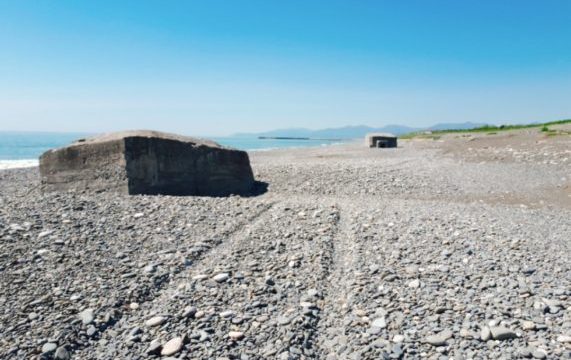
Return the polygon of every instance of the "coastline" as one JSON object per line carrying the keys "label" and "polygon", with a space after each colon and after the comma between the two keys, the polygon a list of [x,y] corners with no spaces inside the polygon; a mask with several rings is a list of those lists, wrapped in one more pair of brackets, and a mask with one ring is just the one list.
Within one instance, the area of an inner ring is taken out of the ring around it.
{"label": "coastline", "polygon": [[39,160],[37,159],[21,159],[19,160],[0,160],[0,170],[17,169],[24,168],[35,167],[39,166]]}
{"label": "coastline", "polygon": [[[264,152],[282,150],[289,150],[309,148],[316,148],[332,146],[337,146],[352,143],[359,141],[356,139],[348,139],[346,140],[315,144],[285,146],[277,147],[258,148],[248,149],[243,150],[249,153]],[[24,168],[35,167],[39,166],[39,158],[31,158],[27,159],[0,159],[0,170],[19,169]]]}

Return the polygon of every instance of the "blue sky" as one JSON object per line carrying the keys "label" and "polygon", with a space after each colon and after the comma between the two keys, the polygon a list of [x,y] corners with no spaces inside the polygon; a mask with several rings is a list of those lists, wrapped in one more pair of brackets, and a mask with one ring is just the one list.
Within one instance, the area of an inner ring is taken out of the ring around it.
{"label": "blue sky", "polygon": [[374,126],[393,124],[421,126],[442,122],[518,123],[569,118],[571,110],[571,0],[509,0],[325,1],[298,0],[120,1],[0,1],[0,130],[105,131],[133,128],[147,128],[198,135],[218,135],[292,127],[320,128],[364,124]]}

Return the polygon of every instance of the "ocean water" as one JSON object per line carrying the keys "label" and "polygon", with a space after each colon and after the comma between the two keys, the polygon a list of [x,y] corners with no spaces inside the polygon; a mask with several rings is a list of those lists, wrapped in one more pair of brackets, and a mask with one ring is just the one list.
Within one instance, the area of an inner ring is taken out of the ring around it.
{"label": "ocean water", "polygon": [[[92,136],[94,134],[80,133],[59,133],[37,132],[0,132],[0,169],[37,166],[39,156],[44,152],[51,149],[65,146],[80,138]],[[285,148],[307,147],[324,146],[339,142],[323,140],[288,140],[266,139],[235,137],[216,137],[211,139],[222,145],[248,151],[256,151]]]}

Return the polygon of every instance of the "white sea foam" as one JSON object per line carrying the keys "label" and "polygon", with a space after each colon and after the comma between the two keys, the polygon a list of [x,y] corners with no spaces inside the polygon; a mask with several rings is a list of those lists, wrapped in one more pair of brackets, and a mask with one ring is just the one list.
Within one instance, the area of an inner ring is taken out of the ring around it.
{"label": "white sea foam", "polygon": [[0,160],[0,170],[22,168],[34,167],[39,165],[39,161],[36,159],[26,159],[22,160]]}

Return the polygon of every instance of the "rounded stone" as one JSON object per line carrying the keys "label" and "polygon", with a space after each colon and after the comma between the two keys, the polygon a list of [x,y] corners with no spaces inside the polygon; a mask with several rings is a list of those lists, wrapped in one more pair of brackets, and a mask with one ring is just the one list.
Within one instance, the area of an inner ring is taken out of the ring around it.
{"label": "rounded stone", "polygon": [[196,307],[190,306],[189,306],[184,309],[183,314],[182,316],[186,318],[189,317],[194,317],[197,312],[198,311]]}
{"label": "rounded stone", "polygon": [[155,316],[146,321],[145,324],[148,327],[154,327],[159,326],[165,323],[167,319],[168,318],[161,316]]}
{"label": "rounded stone", "polygon": [[221,318],[225,318],[225,319],[234,317],[235,315],[235,313],[231,310],[226,310],[228,311],[224,311],[219,314]]}
{"label": "rounded stone", "polygon": [[48,342],[49,343],[45,343],[42,347],[42,353],[45,354],[54,352],[57,348],[57,344]]}
{"label": "rounded stone", "polygon": [[54,359],[59,360],[70,360],[71,358],[71,356],[69,352],[64,346],[57,348],[55,353],[54,355]]}
{"label": "rounded stone", "polygon": [[445,330],[437,334],[429,336],[425,339],[425,342],[431,345],[436,346],[443,346],[447,344],[447,340],[451,338],[452,338],[453,334],[450,330]]}
{"label": "rounded stone", "polygon": [[386,328],[387,324],[386,325],[386,320],[383,316],[382,318],[378,318],[374,319],[372,323],[372,327],[382,329]]}
{"label": "rounded stone", "polygon": [[82,320],[83,324],[87,325],[91,324],[94,320],[94,310],[92,309],[86,309],[79,314],[80,319]]}
{"label": "rounded stone", "polygon": [[407,285],[411,288],[414,289],[415,289],[419,288],[421,284],[420,285],[420,280],[416,279],[412,281]]}
{"label": "rounded stone", "polygon": [[502,341],[503,340],[507,340],[517,338],[517,334],[511,330],[507,328],[503,327],[499,326],[501,327],[491,327],[490,329],[493,339]]}
{"label": "rounded stone", "polygon": [[536,351],[533,351],[532,356],[537,359],[546,359],[547,357],[546,353],[542,351],[538,350],[534,350]]}
{"label": "rounded stone", "polygon": [[491,339],[492,338],[492,334],[491,333],[490,328],[486,327],[483,327],[480,334],[482,342],[483,341],[487,341]]}
{"label": "rounded stone", "polygon": [[229,274],[227,273],[222,273],[215,276],[214,276],[213,280],[219,283],[226,282],[229,278]]}
{"label": "rounded stone", "polygon": [[177,337],[172,339],[163,345],[161,352],[162,357],[163,356],[170,356],[175,354],[179,352],[182,348],[184,344],[184,341],[182,337]]}
{"label": "rounded stone", "polygon": [[243,332],[235,331],[230,331],[228,335],[230,339],[234,340],[235,341],[240,340],[244,337],[244,333]]}
{"label": "rounded stone", "polygon": [[401,343],[405,340],[405,336],[401,335],[398,335],[398,334],[393,337],[393,342],[396,343]]}

